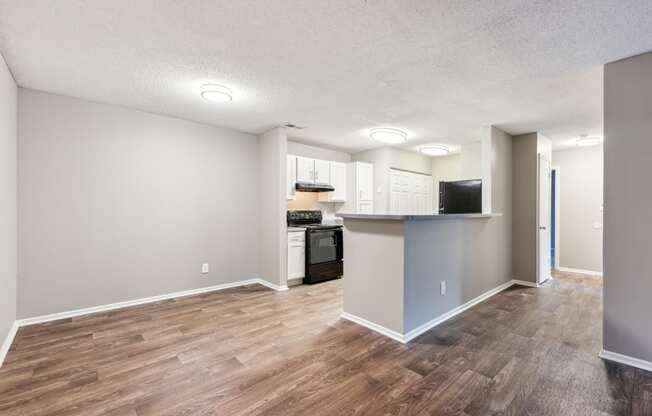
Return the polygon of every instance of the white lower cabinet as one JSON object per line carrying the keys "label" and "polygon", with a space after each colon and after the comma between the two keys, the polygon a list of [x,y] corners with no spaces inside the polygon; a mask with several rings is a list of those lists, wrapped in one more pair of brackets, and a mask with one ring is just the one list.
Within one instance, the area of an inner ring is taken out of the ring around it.
{"label": "white lower cabinet", "polygon": [[288,280],[305,278],[305,231],[288,232]]}

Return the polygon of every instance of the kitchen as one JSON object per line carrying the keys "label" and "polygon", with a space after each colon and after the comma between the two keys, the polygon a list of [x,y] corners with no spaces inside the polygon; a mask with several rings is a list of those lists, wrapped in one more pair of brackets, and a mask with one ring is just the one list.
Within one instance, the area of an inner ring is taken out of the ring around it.
{"label": "kitchen", "polygon": [[287,145],[286,182],[287,218],[287,286],[317,283],[341,277],[343,273],[343,255],[346,244],[342,229],[343,219],[337,216],[343,213],[371,214],[386,213],[434,214],[439,212],[439,181],[459,181],[465,179],[477,179],[481,177],[481,142],[475,141],[460,145],[439,145],[423,146],[413,149],[404,149],[388,146],[351,154],[288,140]]}

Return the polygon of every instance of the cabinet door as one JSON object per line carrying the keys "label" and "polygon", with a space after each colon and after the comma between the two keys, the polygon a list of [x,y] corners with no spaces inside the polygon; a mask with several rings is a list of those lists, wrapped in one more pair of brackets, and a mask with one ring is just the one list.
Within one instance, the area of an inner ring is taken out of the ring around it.
{"label": "cabinet door", "polygon": [[338,162],[331,162],[330,171],[330,184],[336,189],[331,193],[331,200],[334,201],[342,202],[346,201],[346,164]]}
{"label": "cabinet door", "polygon": [[287,175],[286,179],[287,181],[287,200],[293,200],[295,197],[295,186],[297,175],[297,157],[288,155],[287,158],[287,163],[286,167]]}
{"label": "cabinet door", "polygon": [[330,161],[316,159],[314,162],[314,182],[321,184],[330,184]]}
{"label": "cabinet door", "polygon": [[315,163],[314,159],[302,157],[297,157],[297,181],[300,182],[314,183],[315,173]]}
{"label": "cabinet door", "polygon": [[288,279],[292,279],[303,278],[305,275],[305,233],[301,232],[296,233],[288,233]]}

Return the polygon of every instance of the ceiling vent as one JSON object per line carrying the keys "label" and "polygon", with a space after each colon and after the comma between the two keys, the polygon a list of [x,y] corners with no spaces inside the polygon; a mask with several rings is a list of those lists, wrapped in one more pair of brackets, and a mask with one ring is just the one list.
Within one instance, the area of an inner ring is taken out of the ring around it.
{"label": "ceiling vent", "polygon": [[284,126],[288,128],[296,129],[300,130],[305,129],[305,126],[299,126],[295,124],[291,123],[285,123]]}

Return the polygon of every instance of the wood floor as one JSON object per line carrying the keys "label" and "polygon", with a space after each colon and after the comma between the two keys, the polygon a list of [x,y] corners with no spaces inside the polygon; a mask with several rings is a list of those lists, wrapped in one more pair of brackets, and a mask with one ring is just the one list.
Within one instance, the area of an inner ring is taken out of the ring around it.
{"label": "wood floor", "polygon": [[404,346],[341,318],[341,281],[295,288],[281,294],[257,285],[22,328],[0,372],[0,415],[109,415],[113,416],[220,415],[506,415],[652,415],[652,373],[601,361],[597,356],[601,346],[601,281],[564,273],[542,289],[512,287]]}

